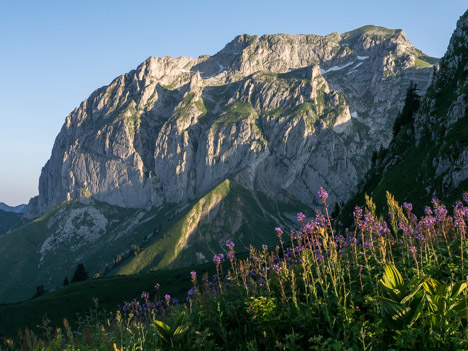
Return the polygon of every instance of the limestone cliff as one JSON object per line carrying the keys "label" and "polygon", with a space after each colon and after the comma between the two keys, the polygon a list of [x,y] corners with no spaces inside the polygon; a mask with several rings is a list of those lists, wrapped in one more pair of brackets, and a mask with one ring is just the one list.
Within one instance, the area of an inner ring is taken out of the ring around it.
{"label": "limestone cliff", "polygon": [[404,98],[405,91],[410,81],[415,81],[423,91],[429,82],[435,60],[414,48],[403,31],[368,26],[343,34],[333,33],[327,36],[309,35],[292,35],[238,36],[216,55],[196,58],[150,57],[135,70],[117,78],[110,84],[97,90],[68,116],[55,142],[50,159],[43,168],[39,183],[39,196],[30,201],[27,216],[33,219],[66,200],[91,198],[119,207],[148,209],[170,203],[184,203],[201,197],[229,177],[246,188],[261,191],[273,197],[297,200],[309,206],[316,205],[316,190],[321,186],[329,190],[331,203],[346,200],[369,166],[371,153],[379,145],[387,146],[391,138],[391,127]]}

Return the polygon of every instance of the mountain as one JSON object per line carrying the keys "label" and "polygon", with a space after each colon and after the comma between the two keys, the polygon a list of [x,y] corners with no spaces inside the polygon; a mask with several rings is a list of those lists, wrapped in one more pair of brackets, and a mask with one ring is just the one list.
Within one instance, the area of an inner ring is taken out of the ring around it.
{"label": "mountain", "polygon": [[402,103],[407,86],[411,80],[424,88],[429,81],[435,59],[425,56],[408,41],[403,31],[367,26],[345,34],[334,33],[324,37],[313,35],[292,35],[238,36],[215,56],[149,58],[135,70],[114,80],[110,85],[97,90],[69,115],[55,142],[50,159],[43,168],[39,183],[39,196],[30,202],[27,214],[30,218],[37,217],[65,201],[90,197],[99,201],[127,208],[150,208],[169,203],[181,203],[199,198],[229,177],[233,177],[246,188],[262,191],[272,197],[294,197],[309,206],[317,205],[316,192],[321,185],[331,190],[330,201],[345,200],[370,165],[370,156],[377,145],[388,145],[391,139],[390,128]]}
{"label": "mountain", "polygon": [[22,224],[24,223],[23,217],[22,214],[18,213],[4,211],[4,210],[0,209],[0,236],[18,227]]}
{"label": "mountain", "polygon": [[27,205],[26,204],[22,204],[17,206],[10,206],[2,202],[0,202],[0,210],[2,210],[6,212],[19,213],[25,213],[27,209]]}
{"label": "mountain", "polygon": [[424,214],[422,204],[430,202],[433,197],[443,200],[449,205],[461,199],[462,193],[468,191],[468,10],[459,20],[451,39],[446,53],[440,62],[439,67],[413,119],[402,125],[400,130],[387,149],[381,150],[373,166],[360,185],[358,194],[353,197],[343,212],[351,213],[354,204],[363,203],[364,193],[370,193],[380,208],[384,208],[387,189],[399,200],[413,203],[414,211],[419,214]]}
{"label": "mountain", "polygon": [[311,212],[318,204],[317,191],[321,185],[330,191],[330,205],[347,200],[370,166],[372,153],[379,146],[387,146],[392,138],[391,126],[403,104],[407,87],[414,81],[423,90],[430,83],[436,59],[426,56],[408,41],[403,31],[371,26],[366,26],[347,33],[333,33],[326,36],[285,34],[258,36],[240,35],[214,56],[149,58],[135,70],[117,78],[109,85],[97,90],[68,116],[55,142],[50,159],[43,168],[39,182],[39,196],[30,200],[26,216],[34,220],[14,232],[0,238],[0,276],[5,283],[0,288],[0,301],[12,301],[31,296],[37,285],[42,284],[48,289],[60,285],[66,275],[70,276],[78,263],[84,263],[91,275],[126,274],[186,266],[210,260],[213,254],[225,250],[224,241],[234,239],[238,252],[247,251],[251,243],[255,245],[275,243],[274,227],[295,228],[297,211]]}

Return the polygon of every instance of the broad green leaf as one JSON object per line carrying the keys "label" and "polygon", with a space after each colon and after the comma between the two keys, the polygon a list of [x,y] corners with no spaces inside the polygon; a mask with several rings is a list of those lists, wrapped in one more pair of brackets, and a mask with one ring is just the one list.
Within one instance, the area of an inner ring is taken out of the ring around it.
{"label": "broad green leaf", "polygon": [[439,312],[443,312],[444,311],[444,307],[446,299],[444,296],[438,295],[434,295],[433,297],[433,301]]}
{"label": "broad green leaf", "polygon": [[441,284],[436,280],[432,278],[427,278],[427,280],[425,281],[423,286],[426,291],[430,294],[432,295],[436,294],[437,291]]}
{"label": "broad green leaf", "polygon": [[426,297],[426,299],[429,303],[429,308],[431,312],[434,312],[438,310],[438,307],[436,301],[432,298],[438,295],[431,296],[430,294],[427,294]]}
{"label": "broad green leaf", "polygon": [[400,329],[404,327],[406,323],[405,322],[405,317],[409,311],[411,309],[402,305],[397,302],[384,298],[382,298],[382,303],[381,310],[382,318],[388,323],[394,327]]}
{"label": "broad green leaf", "polygon": [[419,279],[418,283],[409,293],[409,294],[404,297],[401,301],[402,304],[404,304],[408,302],[410,300],[417,294],[419,293],[425,282],[426,278],[422,278],[420,279]]}
{"label": "broad green leaf", "polygon": [[381,286],[381,293],[383,297],[396,301],[400,301],[401,299],[401,294],[400,290],[396,289],[393,289],[385,284],[382,280],[380,280]]}
{"label": "broad green leaf", "polygon": [[189,328],[188,324],[183,326],[178,326],[174,332],[174,337],[180,335],[184,334]]}
{"label": "broad green leaf", "polygon": [[183,320],[185,316],[185,311],[184,311],[180,313],[177,318],[175,324],[177,326],[181,325]]}
{"label": "broad green leaf", "polygon": [[403,278],[397,269],[393,264],[387,264],[384,269],[383,281],[385,285],[386,286],[390,287],[393,289],[401,289],[402,286],[403,288],[404,282]]}
{"label": "broad green leaf", "polygon": [[162,322],[155,319],[154,322],[157,327],[167,332],[170,332],[171,328],[166,324]]}
{"label": "broad green leaf", "polygon": [[413,325],[416,321],[421,315],[423,310],[424,302],[423,298],[425,294],[421,294],[421,296],[416,298],[411,302],[410,306],[410,310],[407,316],[408,326],[408,327],[412,327]]}
{"label": "broad green leaf", "polygon": [[461,282],[456,283],[453,288],[452,291],[452,298],[457,297],[462,294],[463,291],[467,289],[467,283],[463,281],[459,281]]}

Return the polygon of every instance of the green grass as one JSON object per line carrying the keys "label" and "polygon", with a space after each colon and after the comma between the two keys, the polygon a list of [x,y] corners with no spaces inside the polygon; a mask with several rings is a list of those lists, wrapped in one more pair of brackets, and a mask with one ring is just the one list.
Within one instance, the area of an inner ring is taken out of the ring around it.
{"label": "green grass", "polygon": [[387,39],[399,32],[402,30],[394,29],[390,29],[373,25],[366,25],[349,32],[343,33],[343,37],[350,37],[358,35],[372,35],[376,37],[381,37]]}
{"label": "green grass", "polygon": [[[171,265],[177,259],[183,247],[178,244],[185,242],[184,238],[189,237],[193,230],[192,226],[197,224],[201,218],[202,212],[214,204],[214,202],[222,200],[229,193],[229,181],[226,180],[190,207],[190,209],[183,212],[177,217],[172,225],[163,232],[163,236],[146,247],[135,257],[118,269],[118,274],[133,274],[142,271],[153,269],[164,269]],[[193,264],[197,262],[185,262],[185,265]]]}
{"label": "green grass", "polygon": [[190,271],[194,269],[201,275],[205,271],[211,275],[215,273],[214,267],[209,263],[188,268],[161,271],[129,276],[120,276],[88,280],[83,282],[77,282],[48,293],[37,298],[18,303],[0,305],[0,336],[15,336],[20,328],[28,328],[35,330],[45,316],[50,319],[52,325],[62,326],[63,318],[67,318],[73,326],[78,320],[78,315],[85,316],[94,306],[93,298],[97,298],[100,307],[108,311],[115,311],[118,305],[122,305],[124,301],[130,301],[140,296],[142,291],[147,291],[154,295],[155,291],[154,287],[156,283],[161,284],[161,294],[169,293],[174,297],[184,300],[188,289],[191,287],[190,276]]}
{"label": "green grass", "polygon": [[137,256],[132,257],[118,268],[116,274],[132,274],[153,269],[160,270],[169,267],[181,267],[200,263],[200,257],[210,260],[213,252],[223,251],[225,239],[238,240],[244,243],[239,245],[239,252],[247,252],[250,244],[259,245],[264,244],[271,244],[275,239],[273,228],[281,224],[290,226],[294,225],[283,213],[296,213],[304,209],[301,204],[276,201],[261,193],[254,193],[227,179],[200,199],[188,207],[175,218],[170,227],[162,230],[163,235],[145,246]]}
{"label": "green grass", "polygon": [[[111,265],[114,258],[130,249],[132,245],[145,246],[147,242],[152,240],[155,228],[166,225],[171,219],[174,206],[168,206],[148,211],[133,209],[125,209],[94,201],[89,205],[85,205],[78,202],[65,203],[53,209],[40,218],[33,221],[0,238],[0,274],[5,280],[0,286],[0,301],[15,301],[28,298],[33,295],[37,285],[43,284],[47,290],[61,285],[65,276],[70,278],[76,267],[78,256],[92,277],[96,273],[103,275],[106,265]],[[79,245],[83,239],[75,234],[67,238],[61,238],[62,226],[70,219],[70,214],[77,211],[82,214],[74,217],[72,224],[76,233],[82,228],[88,227],[92,223],[89,211],[96,211],[106,218],[107,226],[105,232],[99,232],[99,240],[86,245]],[[54,251],[48,251],[40,262],[41,256],[40,249],[46,239],[53,234],[60,240],[60,250]]]}
{"label": "green grass", "polygon": [[422,57],[420,56],[415,59],[415,67],[419,69],[424,68],[428,68],[433,66],[433,64],[432,64],[426,60]]}

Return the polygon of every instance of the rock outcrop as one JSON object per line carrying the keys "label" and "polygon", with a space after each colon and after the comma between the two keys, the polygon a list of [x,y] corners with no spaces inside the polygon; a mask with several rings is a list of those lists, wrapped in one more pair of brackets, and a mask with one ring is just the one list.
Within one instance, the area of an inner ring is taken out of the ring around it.
{"label": "rock outcrop", "polygon": [[415,49],[402,31],[368,26],[343,34],[333,33],[327,36],[309,35],[267,35],[260,37],[241,34],[214,56],[149,58],[135,70],[117,78],[109,85],[97,90],[68,116],[55,142],[50,159],[43,168],[39,183],[39,196],[30,200],[26,217],[37,217],[64,201],[90,198],[120,207],[149,209],[170,203],[179,204],[199,198],[230,177],[246,188],[264,192],[270,196],[298,201],[310,206],[316,205],[316,192],[321,185],[329,190],[331,203],[346,200],[370,165],[371,153],[380,145],[387,146],[391,139],[391,126],[402,104],[407,86],[413,81],[423,90],[427,87],[436,60]]}

